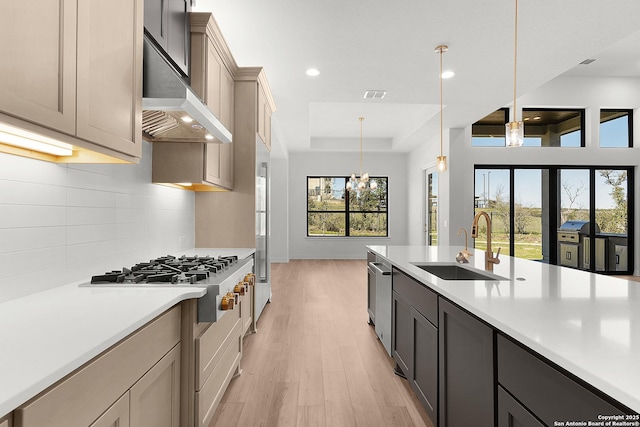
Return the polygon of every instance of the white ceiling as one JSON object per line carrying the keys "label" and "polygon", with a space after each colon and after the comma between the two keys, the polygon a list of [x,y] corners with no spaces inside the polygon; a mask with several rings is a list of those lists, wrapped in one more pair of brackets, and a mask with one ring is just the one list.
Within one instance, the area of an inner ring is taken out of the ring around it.
{"label": "white ceiling", "polygon": [[[440,44],[449,45],[449,51],[443,55],[444,66],[457,74],[444,82],[444,127],[465,127],[494,110],[513,101],[514,0],[314,0],[197,0],[194,11],[209,11],[213,13],[239,66],[264,66],[278,110],[273,115],[273,155],[281,157],[292,151],[323,150],[355,150],[359,149],[360,116],[364,116],[364,150],[410,151],[418,144],[436,138],[439,133],[439,55],[433,51]],[[640,0],[519,0],[519,12],[517,89],[520,96],[561,74],[600,76],[640,76]],[[366,90],[386,90],[389,94],[382,100],[362,99]],[[322,73],[316,77],[306,77],[305,69],[316,67]],[[588,58],[598,59],[590,65],[576,65]]]}

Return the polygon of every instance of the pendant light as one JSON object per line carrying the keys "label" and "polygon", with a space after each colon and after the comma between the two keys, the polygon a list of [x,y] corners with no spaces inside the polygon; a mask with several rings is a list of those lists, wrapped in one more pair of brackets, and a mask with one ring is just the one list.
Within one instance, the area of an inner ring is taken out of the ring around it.
{"label": "pendant light", "polygon": [[519,147],[523,145],[524,137],[524,126],[522,120],[517,121],[516,88],[517,53],[518,37],[518,0],[515,0],[515,6],[514,55],[514,64],[513,71],[514,75],[513,84],[513,92],[514,96],[513,107],[513,120],[505,125],[506,129],[505,138],[507,147]]}
{"label": "pendant light", "polygon": [[363,147],[363,125],[364,117],[359,117],[358,119],[360,122],[360,175],[358,178],[354,172],[347,183],[347,189],[350,190],[355,188],[359,191],[364,191],[369,189],[374,191],[377,187],[377,182],[374,180],[369,181],[369,175],[365,171],[364,175],[362,171]]}
{"label": "pendant light", "polygon": [[435,52],[439,53],[440,59],[440,71],[439,75],[440,89],[440,154],[437,158],[436,163],[437,170],[440,172],[446,171],[447,167],[447,161],[446,156],[443,155],[443,88],[443,79],[442,74],[443,70],[442,63],[443,62],[442,58],[442,54],[448,50],[448,46],[444,45],[440,45],[436,47]]}

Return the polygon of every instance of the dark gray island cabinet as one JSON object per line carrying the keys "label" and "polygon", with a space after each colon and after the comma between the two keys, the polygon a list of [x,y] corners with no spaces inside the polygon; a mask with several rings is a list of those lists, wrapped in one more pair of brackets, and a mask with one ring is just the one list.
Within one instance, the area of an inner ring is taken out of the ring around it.
{"label": "dark gray island cabinet", "polygon": [[638,421],[631,410],[614,401],[583,381],[552,363],[394,266],[392,278],[392,356],[400,373],[404,375],[435,426],[444,427],[532,427],[560,425],[567,422],[603,422],[604,417],[621,416],[620,420]]}

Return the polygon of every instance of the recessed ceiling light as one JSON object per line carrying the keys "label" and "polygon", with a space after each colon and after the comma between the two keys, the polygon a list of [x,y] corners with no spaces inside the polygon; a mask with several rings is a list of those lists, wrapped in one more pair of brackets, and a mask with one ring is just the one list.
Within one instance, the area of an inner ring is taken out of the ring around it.
{"label": "recessed ceiling light", "polygon": [[189,116],[186,115],[181,118],[185,123],[189,123],[193,122],[193,119]]}
{"label": "recessed ceiling light", "polygon": [[211,134],[207,133],[205,136],[205,139],[209,140],[213,140],[214,138]]}
{"label": "recessed ceiling light", "polygon": [[319,70],[318,70],[314,68],[310,68],[306,70],[306,75],[312,77],[318,76],[320,74]]}
{"label": "recessed ceiling light", "polygon": [[454,76],[456,74],[452,71],[444,71],[441,77],[444,79],[448,79]]}

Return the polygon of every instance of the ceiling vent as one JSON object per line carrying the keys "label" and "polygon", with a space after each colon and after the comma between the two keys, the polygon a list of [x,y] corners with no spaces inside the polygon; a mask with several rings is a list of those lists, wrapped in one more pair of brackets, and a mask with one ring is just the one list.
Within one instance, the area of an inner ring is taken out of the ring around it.
{"label": "ceiling vent", "polygon": [[368,99],[381,99],[385,97],[387,93],[386,91],[382,90],[367,90],[364,95],[363,98]]}
{"label": "ceiling vent", "polygon": [[588,65],[596,61],[596,59],[587,59],[583,61],[579,64],[582,65]]}

